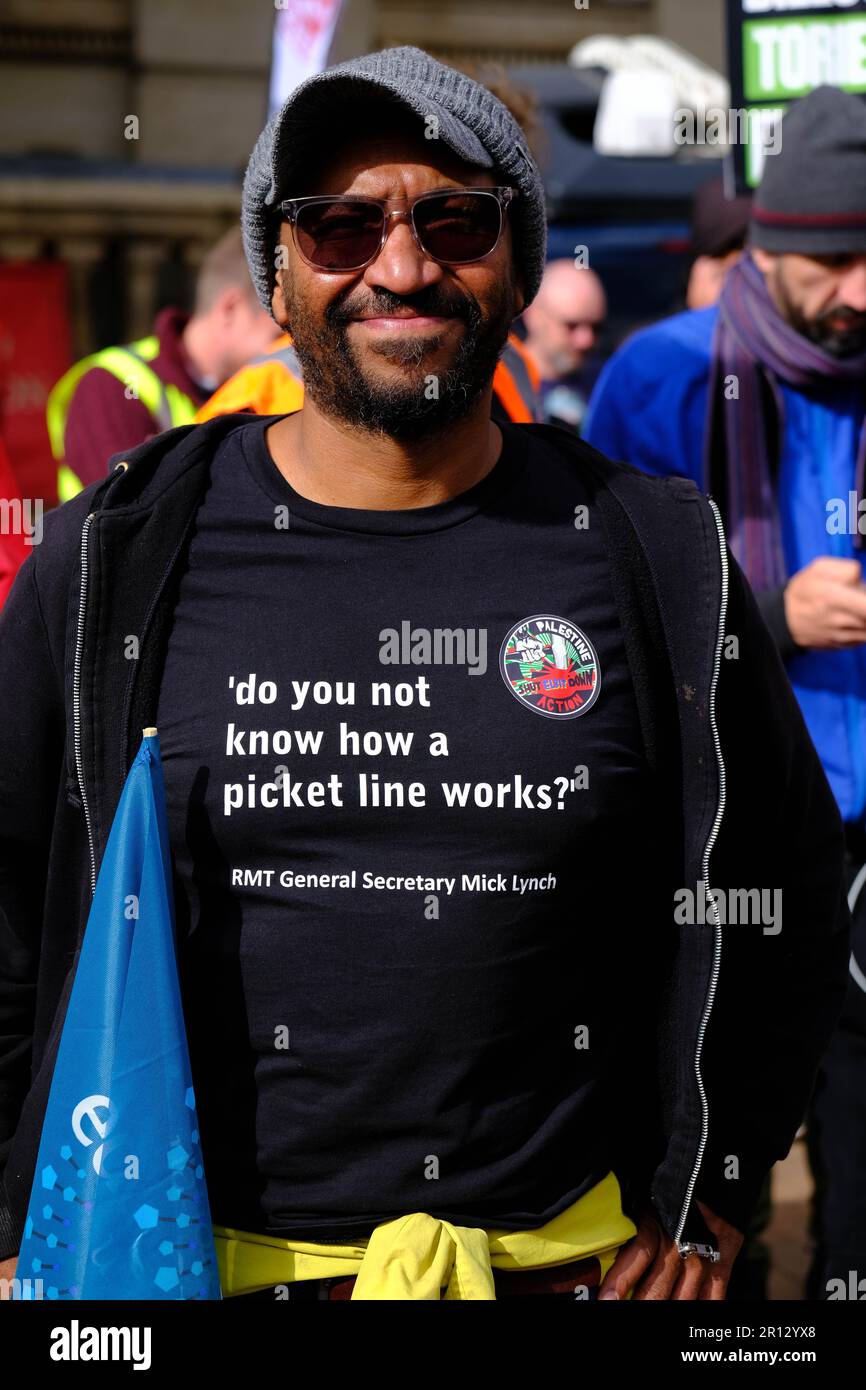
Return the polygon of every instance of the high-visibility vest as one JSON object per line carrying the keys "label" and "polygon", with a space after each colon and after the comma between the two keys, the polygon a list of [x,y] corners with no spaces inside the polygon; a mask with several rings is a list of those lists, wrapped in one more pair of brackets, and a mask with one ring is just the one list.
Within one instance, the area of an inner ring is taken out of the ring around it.
{"label": "high-visibility vest", "polygon": [[301,369],[290,335],[282,334],[270,348],[253,359],[227,380],[199,410],[195,419],[199,423],[223,414],[248,411],[263,415],[292,413],[302,407],[304,392],[301,377]]}
{"label": "high-visibility vest", "polygon": [[515,334],[510,333],[494,375],[493,384],[494,392],[510,420],[515,423],[535,423],[541,420],[539,391],[540,379],[538,371],[525,346]]}
{"label": "high-visibility vest", "polygon": [[156,420],[160,430],[191,423],[195,419],[196,403],[174,384],[163,382],[149,364],[159,353],[159,340],[154,334],[123,346],[105,348],[75,363],[54,386],[48,396],[46,412],[49,437],[53,456],[58,461],[58,499],[62,503],[79,494],[84,484],[65,461],[65,437],[68,414],[72,398],[81,378],[94,367],[105,370],[122,382],[130,393],[130,398],[137,398]]}
{"label": "high-visibility vest", "polygon": [[[226,413],[249,411],[259,414],[287,414],[300,409],[303,403],[301,368],[289,334],[284,334],[266,351],[246,365],[218,389],[196,414],[196,421],[201,422]],[[538,374],[522,343],[513,335],[509,335],[502,357],[497,365],[493,381],[494,392],[508,417],[516,423],[532,423],[538,420]]]}

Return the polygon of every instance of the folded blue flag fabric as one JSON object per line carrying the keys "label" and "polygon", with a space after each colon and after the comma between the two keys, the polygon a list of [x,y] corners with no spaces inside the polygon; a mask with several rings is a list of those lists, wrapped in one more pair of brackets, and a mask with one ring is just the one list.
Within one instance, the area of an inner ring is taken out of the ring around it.
{"label": "folded blue flag fabric", "polygon": [[221,1299],[221,1295],[176,962],[173,895],[163,779],[157,731],[146,729],[120,798],[98,876],[58,1050],[17,1269],[18,1298],[150,1300]]}

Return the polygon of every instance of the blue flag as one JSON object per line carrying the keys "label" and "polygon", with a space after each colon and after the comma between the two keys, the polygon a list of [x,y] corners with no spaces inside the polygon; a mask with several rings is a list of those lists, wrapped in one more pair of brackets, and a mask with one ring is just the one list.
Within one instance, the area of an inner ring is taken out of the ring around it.
{"label": "blue flag", "polygon": [[16,1274],[21,1298],[148,1300],[221,1299],[221,1295],[175,955],[174,913],[164,786],[156,729],[145,732],[125,782],[100,868],[57,1055]]}

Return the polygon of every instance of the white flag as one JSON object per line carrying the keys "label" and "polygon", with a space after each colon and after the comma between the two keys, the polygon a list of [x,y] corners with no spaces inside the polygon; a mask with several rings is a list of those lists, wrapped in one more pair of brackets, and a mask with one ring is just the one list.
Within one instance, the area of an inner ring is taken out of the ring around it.
{"label": "white flag", "polygon": [[323,70],[327,65],[330,48],[343,0],[277,0],[272,56],[269,108],[271,114],[283,104],[291,92],[307,78]]}

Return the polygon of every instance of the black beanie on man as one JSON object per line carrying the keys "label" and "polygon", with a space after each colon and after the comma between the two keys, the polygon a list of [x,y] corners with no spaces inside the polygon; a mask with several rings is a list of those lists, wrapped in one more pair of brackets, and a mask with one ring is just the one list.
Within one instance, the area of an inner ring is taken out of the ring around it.
{"label": "black beanie on man", "polygon": [[781,121],[781,148],[766,157],[762,179],[754,199],[750,229],[750,243],[769,252],[820,255],[866,253],[866,102],[861,98],[825,84],[791,105]]}

